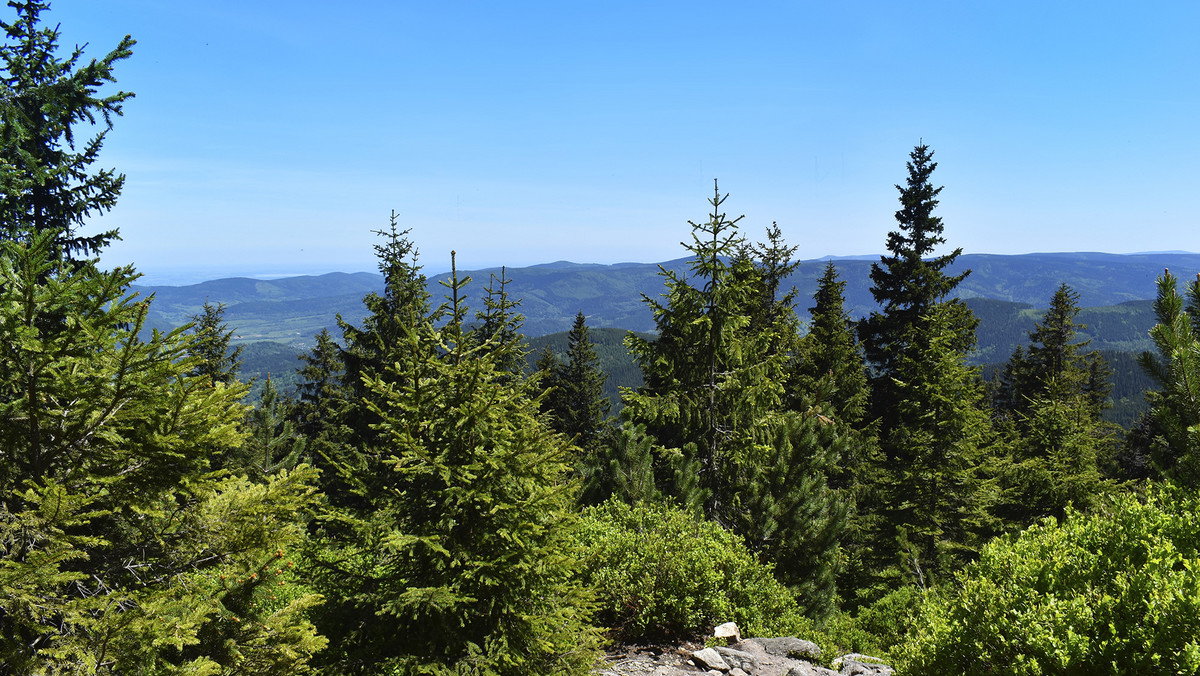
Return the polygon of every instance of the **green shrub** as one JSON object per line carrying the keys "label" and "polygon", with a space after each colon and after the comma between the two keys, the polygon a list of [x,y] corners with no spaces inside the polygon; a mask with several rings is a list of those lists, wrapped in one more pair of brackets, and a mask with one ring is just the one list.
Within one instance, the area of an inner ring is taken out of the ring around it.
{"label": "green shrub", "polygon": [[773,577],[772,568],[758,562],[739,537],[713,523],[701,521],[679,508],[660,505],[631,506],[612,501],[584,510],[581,541],[586,551],[585,582],[597,592],[600,605],[596,620],[613,629],[619,639],[655,641],[688,638],[711,629],[714,624],[735,620],[745,636],[796,635],[813,625],[802,617],[790,591]]}
{"label": "green shrub", "polygon": [[896,649],[903,674],[1191,674],[1200,671],[1200,521],[1197,499],[1153,497],[1144,504],[1128,494],[1115,499],[1093,516],[1069,511],[1062,525],[1050,518],[1018,535],[996,540],[985,548],[979,560],[960,573],[955,587],[927,600],[913,640]]}

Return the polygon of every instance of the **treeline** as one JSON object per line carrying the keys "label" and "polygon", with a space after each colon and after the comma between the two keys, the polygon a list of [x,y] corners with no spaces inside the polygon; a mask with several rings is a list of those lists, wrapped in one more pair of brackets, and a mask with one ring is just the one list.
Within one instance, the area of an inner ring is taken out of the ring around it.
{"label": "treeline", "polygon": [[[57,30],[38,25],[45,4],[28,0],[4,29],[0,182],[0,674],[73,673],[585,674],[606,638],[640,642],[695,637],[718,621],[736,620],[746,634],[800,634],[841,649],[883,653],[907,673],[1094,673],[1198,671],[1200,532],[1192,519],[1200,470],[1200,280],[1182,296],[1169,272],[1159,280],[1153,353],[1140,359],[1155,384],[1149,414],[1124,438],[1102,418],[1111,386],[1106,360],[1077,336],[1078,295],[1064,284],[1049,300],[1050,308],[990,384],[967,362],[978,319],[952,292],[968,273],[947,273],[960,251],[936,255],[945,242],[931,149],[919,144],[910,155],[887,251],[869,275],[879,311],[851,322],[836,266],[827,265],[812,301],[809,331],[799,329],[796,296],[781,285],[797,263],[774,223],[757,244],[745,237],[715,184],[708,217],[691,225],[688,272],[663,270],[664,295],[649,299],[657,333],[625,337],[644,384],[621,392],[622,413],[615,419],[585,315],[577,315],[563,356],[544,350],[529,374],[519,311],[503,271],[490,277],[483,307],[465,306],[466,277],[452,271],[439,298],[430,294],[412,242],[394,214],[374,247],[385,289],[365,296],[366,320],[321,333],[300,362],[297,397],[283,397],[266,381],[259,404],[250,408],[220,307],[208,307],[188,328],[140,337],[151,300],[128,294],[133,268],[101,269],[94,257],[117,233],[81,236],[88,219],[113,207],[124,177],[93,168],[107,128],[131,94],[99,94],[135,43],[128,38],[100,61],[57,58]],[[76,148],[72,129],[85,119],[100,124],[100,134]]]}

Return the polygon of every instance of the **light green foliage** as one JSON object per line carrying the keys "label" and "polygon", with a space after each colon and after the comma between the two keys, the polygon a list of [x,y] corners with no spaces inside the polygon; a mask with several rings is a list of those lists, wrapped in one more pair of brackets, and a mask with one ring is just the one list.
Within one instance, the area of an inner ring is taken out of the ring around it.
{"label": "light green foliage", "polygon": [[247,608],[240,615],[249,630],[231,631],[221,623],[224,598],[210,584],[222,576],[235,577],[266,563],[279,548],[295,545],[302,531],[296,515],[310,502],[314,472],[301,468],[258,486],[208,473],[208,457],[213,450],[241,445],[242,392],[190,374],[195,361],[186,357],[190,339],[181,332],[139,339],[148,304],[123,293],[134,276],[128,267],[102,273],[91,262],[57,259],[55,232],[34,234],[27,243],[0,242],[0,332],[11,338],[0,343],[0,444],[7,450],[0,462],[0,602],[6,612],[0,628],[0,654],[13,673],[31,673],[47,668],[102,673],[153,673],[222,667],[229,673],[302,673],[309,655],[324,644],[301,613],[319,599],[309,594],[269,613]]}
{"label": "light green foliage", "polygon": [[292,469],[305,459],[306,440],[295,431],[291,418],[294,408],[291,402],[278,396],[269,374],[260,400],[249,414],[247,425],[248,437],[244,446],[239,453],[241,467],[253,477],[264,477],[283,469]]}
{"label": "light green foliage", "polygon": [[1134,496],[1122,495],[1090,516],[1070,510],[1061,524],[1050,518],[1016,536],[1006,536],[985,547],[978,562],[967,567],[954,583],[928,600],[913,639],[898,650],[900,673],[913,675],[962,673],[1019,675],[1048,674],[1193,674],[1200,670],[1200,505],[1194,496],[1155,496],[1143,505]]}
{"label": "light green foliage", "polygon": [[1166,478],[1187,486],[1200,486],[1200,276],[1189,285],[1186,305],[1177,288],[1177,281],[1167,270],[1158,280],[1158,292],[1154,307],[1159,322],[1150,332],[1159,354],[1143,353],[1138,361],[1161,389],[1146,394],[1151,405],[1154,439],[1150,449],[1151,459],[1158,472]]}
{"label": "light green foliage", "polygon": [[371,482],[358,488],[363,507],[348,505],[331,513],[317,555],[321,588],[327,590],[330,605],[321,620],[338,647],[326,667],[333,673],[586,674],[594,662],[595,631],[589,628],[590,598],[572,574],[579,564],[571,534],[576,525],[574,487],[566,481],[572,444],[543,424],[528,384],[496,366],[506,349],[501,335],[478,336],[464,328],[463,287],[469,280],[452,277],[447,284],[448,302],[430,314],[397,326],[383,371],[363,379],[377,436],[365,450]]}
{"label": "light green foliage", "polygon": [[587,552],[583,574],[586,584],[598,591],[600,606],[596,620],[612,629],[619,638],[632,642],[683,639],[710,630],[716,624],[735,620],[746,636],[792,636],[813,625],[803,618],[790,592],[774,579],[770,565],[760,564],[738,536],[683,510],[661,504],[628,505],[613,501],[584,511],[580,539]]}

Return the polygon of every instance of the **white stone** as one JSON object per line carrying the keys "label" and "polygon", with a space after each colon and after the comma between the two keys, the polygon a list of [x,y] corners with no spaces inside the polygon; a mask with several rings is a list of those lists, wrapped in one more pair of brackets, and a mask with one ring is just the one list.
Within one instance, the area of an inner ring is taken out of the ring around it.
{"label": "white stone", "polygon": [[736,644],[741,641],[740,630],[735,622],[728,622],[717,626],[714,630],[714,636],[717,638],[732,638]]}

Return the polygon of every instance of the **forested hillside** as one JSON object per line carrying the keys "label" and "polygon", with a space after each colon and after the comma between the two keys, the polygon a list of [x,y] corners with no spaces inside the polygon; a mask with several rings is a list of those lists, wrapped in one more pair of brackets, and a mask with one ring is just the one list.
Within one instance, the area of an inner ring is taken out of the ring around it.
{"label": "forested hillside", "polygon": [[[266,282],[228,280],[147,295],[135,287],[133,266],[104,267],[97,257],[119,234],[88,230],[120,197],[125,177],[97,166],[104,139],[133,95],[114,89],[114,70],[134,53],[128,36],[100,60],[62,51],[43,2],[11,2],[0,59],[0,588],[0,674],[593,674],[605,646],[704,640],[718,623],[734,621],[744,636],[812,638],[811,660],[826,666],[847,653],[876,655],[902,674],[1200,673],[1200,527],[1200,280],[1147,268],[1162,257],[967,257],[953,245],[953,224],[942,223],[934,149],[920,142],[897,167],[895,222],[877,262],[801,264],[779,225],[753,233],[718,184],[681,229],[684,258],[624,277],[595,266],[561,265],[515,271],[457,271],[430,280],[417,263],[417,244],[394,211],[375,233],[378,273]],[[1107,420],[1115,389],[1146,385],[1148,410],[1127,431]],[[249,404],[246,362],[276,363]],[[292,340],[315,325],[303,348],[247,340],[250,335]],[[1128,376],[1128,348],[1143,345],[1141,382]],[[607,324],[648,317],[633,333]],[[1148,284],[1154,300],[1126,302]],[[611,386],[625,380],[616,415]],[[1104,283],[1131,273],[1123,292]]]}

